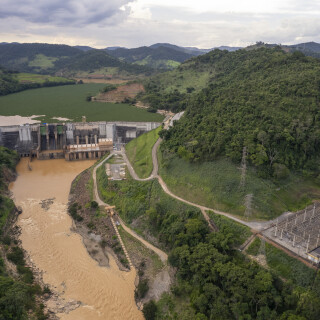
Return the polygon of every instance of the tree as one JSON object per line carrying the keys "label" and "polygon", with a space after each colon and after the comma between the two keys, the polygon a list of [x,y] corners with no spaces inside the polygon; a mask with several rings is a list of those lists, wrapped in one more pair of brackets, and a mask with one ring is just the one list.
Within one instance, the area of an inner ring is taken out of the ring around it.
{"label": "tree", "polygon": [[146,320],[154,320],[156,316],[157,308],[157,307],[154,301],[152,299],[151,301],[144,305],[143,312],[143,314]]}

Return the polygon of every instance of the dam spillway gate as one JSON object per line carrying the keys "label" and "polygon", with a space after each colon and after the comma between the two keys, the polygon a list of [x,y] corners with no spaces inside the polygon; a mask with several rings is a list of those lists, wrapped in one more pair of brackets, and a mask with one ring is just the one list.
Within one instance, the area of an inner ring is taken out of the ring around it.
{"label": "dam spillway gate", "polygon": [[21,157],[36,157],[39,159],[61,159],[70,160],[97,159],[120,144],[124,144],[144,133],[159,127],[162,123],[154,122],[105,122],[75,122],[61,123],[39,124],[30,124],[11,126],[0,126],[0,145],[17,151]]}

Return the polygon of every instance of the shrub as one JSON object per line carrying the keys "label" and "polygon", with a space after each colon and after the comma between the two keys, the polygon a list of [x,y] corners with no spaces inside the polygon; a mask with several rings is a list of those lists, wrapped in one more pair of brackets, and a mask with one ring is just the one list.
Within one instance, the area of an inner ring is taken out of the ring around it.
{"label": "shrub", "polygon": [[91,208],[96,209],[99,207],[98,203],[97,202],[93,200],[93,202],[92,200],[90,204]]}
{"label": "shrub", "polygon": [[107,241],[104,239],[103,238],[100,242],[100,246],[103,248],[105,248],[107,245]]}
{"label": "shrub", "polygon": [[7,256],[8,260],[12,261],[14,264],[19,265],[24,265],[25,263],[24,258],[24,254],[22,249],[18,247],[13,247],[11,252],[7,254]]}
{"label": "shrub", "polygon": [[157,308],[157,307],[154,301],[152,299],[151,301],[144,305],[143,312],[143,314],[146,320],[154,320],[156,316]]}
{"label": "shrub", "polygon": [[144,279],[140,281],[135,291],[135,297],[138,299],[140,299],[144,298],[148,291],[149,290],[148,279]]}

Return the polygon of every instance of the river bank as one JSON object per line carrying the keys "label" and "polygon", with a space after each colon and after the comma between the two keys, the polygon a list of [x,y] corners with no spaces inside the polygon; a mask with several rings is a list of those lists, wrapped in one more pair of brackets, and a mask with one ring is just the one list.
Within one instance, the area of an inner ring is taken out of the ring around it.
{"label": "river bank", "polygon": [[71,183],[78,174],[92,165],[93,161],[75,162],[67,162],[63,160],[37,161],[32,162],[32,171],[28,170],[26,159],[22,159],[17,167],[18,179],[10,186],[16,205],[21,206],[23,211],[19,218],[17,223],[21,230],[20,239],[23,247],[27,252],[30,258],[30,262],[38,269],[42,276],[43,280],[59,298],[57,303],[51,298],[47,301],[46,305],[49,310],[54,308],[54,305],[72,305],[76,309],[72,310],[60,309],[61,313],[56,314],[61,319],[71,320],[88,319],[143,319],[142,313],[137,309],[134,299],[134,291],[135,271],[125,272],[120,271],[112,255],[102,263],[110,267],[102,267],[90,257],[83,243],[83,238],[72,229],[72,220],[67,212],[68,196]]}

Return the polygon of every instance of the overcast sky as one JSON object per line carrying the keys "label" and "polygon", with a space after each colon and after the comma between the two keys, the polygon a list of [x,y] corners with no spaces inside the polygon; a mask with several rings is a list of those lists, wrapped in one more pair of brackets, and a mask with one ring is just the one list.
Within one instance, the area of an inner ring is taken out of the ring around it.
{"label": "overcast sky", "polygon": [[35,42],[62,43],[70,45],[85,45],[101,48],[108,46],[115,46],[136,47],[161,42],[167,42],[184,46],[195,46],[203,48],[210,48],[223,45],[236,46],[245,46],[260,41],[271,43],[291,44],[311,41],[320,42],[320,0],[164,0],[5,0],[0,0],[0,42]]}

